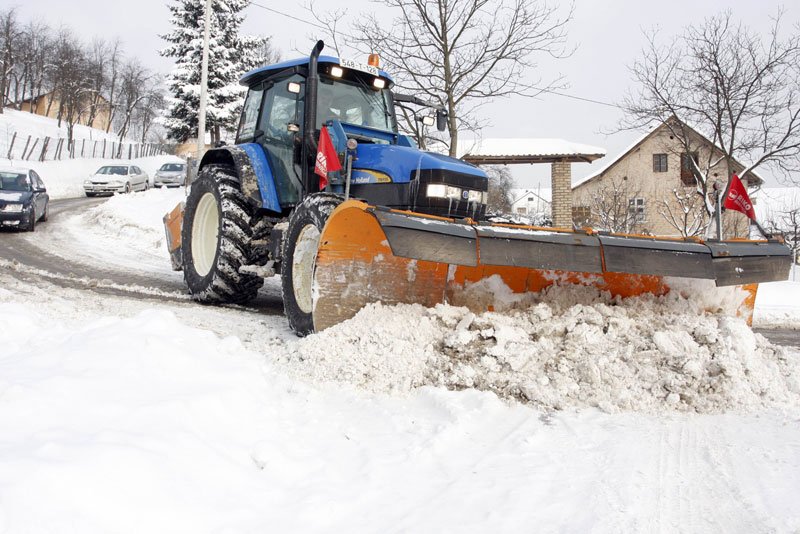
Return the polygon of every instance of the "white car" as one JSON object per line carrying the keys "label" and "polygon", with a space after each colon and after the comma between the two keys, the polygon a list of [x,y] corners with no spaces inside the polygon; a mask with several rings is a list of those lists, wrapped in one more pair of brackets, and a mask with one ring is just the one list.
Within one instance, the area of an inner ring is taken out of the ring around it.
{"label": "white car", "polygon": [[163,186],[170,187],[177,187],[185,185],[186,175],[186,163],[165,163],[157,170],[154,176],[153,183],[154,187],[159,187]]}
{"label": "white car", "polygon": [[149,189],[150,185],[148,175],[136,165],[110,165],[104,166],[99,169],[84,182],[84,189],[87,197],[92,197],[101,194],[126,193],[133,191],[145,191]]}

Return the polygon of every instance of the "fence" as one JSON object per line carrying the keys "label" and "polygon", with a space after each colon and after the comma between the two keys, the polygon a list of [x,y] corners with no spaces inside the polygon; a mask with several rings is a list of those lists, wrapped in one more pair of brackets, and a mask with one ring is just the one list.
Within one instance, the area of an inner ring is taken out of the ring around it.
{"label": "fence", "polygon": [[0,152],[0,156],[10,160],[41,161],[46,161],[81,158],[129,159],[159,155],[168,153],[168,146],[156,143],[117,142],[109,139],[92,140],[88,139],[77,139],[70,142],[67,138],[36,137],[31,135],[23,136],[14,132],[7,140],[7,146]]}

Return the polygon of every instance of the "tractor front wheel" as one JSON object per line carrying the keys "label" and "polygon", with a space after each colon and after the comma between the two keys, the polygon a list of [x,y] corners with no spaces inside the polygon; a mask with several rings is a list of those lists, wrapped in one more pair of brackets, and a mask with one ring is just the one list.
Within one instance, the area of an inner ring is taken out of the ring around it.
{"label": "tractor front wheel", "polygon": [[251,263],[252,211],[239,187],[239,181],[234,168],[224,165],[208,165],[201,170],[186,201],[181,238],[184,277],[194,299],[202,303],[244,303],[255,297],[264,281],[260,277],[239,272],[240,267]]}
{"label": "tractor front wheel", "polygon": [[308,196],[291,214],[283,245],[281,273],[282,290],[285,313],[291,328],[297,335],[304,336],[314,332],[313,315],[313,280],[320,235],[331,213],[342,201],[341,197],[327,193],[319,193]]}

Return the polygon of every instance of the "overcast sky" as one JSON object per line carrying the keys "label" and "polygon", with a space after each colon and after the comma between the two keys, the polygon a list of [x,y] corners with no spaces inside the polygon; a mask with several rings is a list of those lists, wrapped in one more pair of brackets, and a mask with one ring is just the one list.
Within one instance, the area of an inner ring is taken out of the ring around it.
{"label": "overcast sky", "polygon": [[[669,2],[653,2],[638,0],[576,0],[574,17],[568,28],[569,42],[577,48],[571,57],[557,61],[542,59],[539,72],[530,74],[547,79],[563,75],[570,86],[565,92],[577,96],[608,102],[618,102],[632,84],[627,67],[640,53],[643,43],[642,30],[658,25],[664,35],[674,35],[688,24],[727,9],[759,31],[765,30],[781,5],[787,8],[785,19],[787,30],[800,19],[800,8],[796,4],[769,0],[673,0]],[[592,164],[573,164],[573,180],[589,174],[621,151],[640,134],[629,132],[608,135],[620,118],[620,112],[615,108],[552,95],[544,95],[537,99],[518,97],[499,100],[483,108],[482,112],[492,125],[483,132],[484,137],[555,137],[605,148],[609,156]],[[63,23],[90,40],[94,35],[109,39],[120,37],[128,54],[137,56],[147,65],[166,74],[172,67],[171,60],[159,57],[157,52],[164,44],[159,35],[169,31],[168,0],[140,0],[121,2],[102,0],[2,0],[2,4],[18,6],[20,18],[25,21],[36,17],[55,27]],[[252,5],[246,11],[245,32],[272,36],[284,58],[297,56],[295,49],[310,50],[315,33],[314,27]],[[327,11],[347,6],[349,18],[363,11],[375,10],[389,24],[392,16],[367,0],[316,0],[316,8]],[[549,186],[549,167],[541,165],[515,168],[514,173],[520,186],[533,187],[544,177],[543,187]],[[299,2],[256,0],[259,4],[305,19],[312,19]]]}

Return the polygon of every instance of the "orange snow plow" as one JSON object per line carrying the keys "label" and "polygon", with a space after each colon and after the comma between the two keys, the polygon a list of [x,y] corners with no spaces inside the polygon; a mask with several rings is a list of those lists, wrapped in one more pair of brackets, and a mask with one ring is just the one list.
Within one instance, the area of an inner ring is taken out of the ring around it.
{"label": "orange snow plow", "polygon": [[555,283],[570,283],[592,286],[623,298],[645,294],[663,295],[670,291],[668,277],[714,280],[717,286],[739,285],[744,290],[740,314],[751,320],[758,282],[787,280],[790,264],[790,251],[778,240],[702,241],[698,239],[660,238],[629,235],[500,224],[477,223],[468,219],[457,220],[371,206],[361,201],[349,200],[334,210],[321,233],[314,275],[314,329],[318,331],[350,318],[367,303],[380,301],[386,304],[417,303],[427,306],[455,301],[455,295],[469,284],[497,274],[513,292],[539,291]]}

